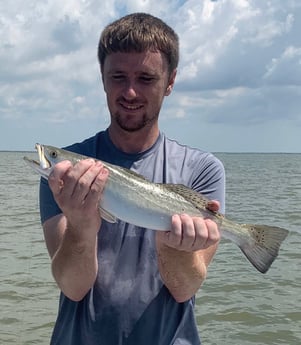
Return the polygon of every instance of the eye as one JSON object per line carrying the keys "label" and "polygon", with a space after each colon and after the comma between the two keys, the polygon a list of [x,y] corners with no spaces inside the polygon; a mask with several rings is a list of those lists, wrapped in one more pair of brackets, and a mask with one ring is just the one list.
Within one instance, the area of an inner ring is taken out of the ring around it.
{"label": "eye", "polygon": [[155,79],[153,77],[149,76],[144,76],[140,77],[140,80],[145,83],[150,83]]}
{"label": "eye", "polygon": [[50,151],[50,157],[55,159],[56,157],[57,159],[57,152],[53,150],[54,151]]}
{"label": "eye", "polygon": [[121,74],[114,74],[116,75],[112,75],[112,79],[115,81],[121,81],[125,79],[125,76]]}

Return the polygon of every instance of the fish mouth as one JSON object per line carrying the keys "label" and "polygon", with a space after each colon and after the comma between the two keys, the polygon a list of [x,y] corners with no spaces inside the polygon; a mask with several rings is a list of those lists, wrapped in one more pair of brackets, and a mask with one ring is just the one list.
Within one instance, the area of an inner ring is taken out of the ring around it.
{"label": "fish mouth", "polygon": [[35,147],[38,153],[39,159],[39,164],[42,169],[47,169],[51,167],[51,163],[47,158],[45,154],[44,148],[42,144],[37,143],[36,142]]}
{"label": "fish mouth", "polygon": [[46,179],[48,179],[48,177],[51,172],[52,168],[51,163],[47,158],[45,154],[43,145],[40,144],[36,144],[35,147],[38,153],[39,159],[39,161],[24,157],[24,161],[35,171],[40,174],[40,175]]}
{"label": "fish mouth", "polygon": [[36,168],[40,167],[40,162],[36,160],[32,159],[30,159],[27,157],[23,157],[26,162],[34,168]]}

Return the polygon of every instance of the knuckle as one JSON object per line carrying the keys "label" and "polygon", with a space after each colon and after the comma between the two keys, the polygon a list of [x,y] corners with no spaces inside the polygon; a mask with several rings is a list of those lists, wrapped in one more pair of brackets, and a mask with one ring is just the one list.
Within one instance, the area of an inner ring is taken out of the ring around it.
{"label": "knuckle", "polygon": [[105,185],[106,181],[106,180],[103,176],[98,174],[95,179],[91,187],[93,187],[97,189],[103,189]]}
{"label": "knuckle", "polygon": [[103,185],[99,184],[98,185],[95,181],[91,186],[90,188],[90,192],[93,194],[98,194],[102,193],[103,189]]}
{"label": "knuckle", "polygon": [[196,232],[192,229],[191,231],[187,231],[185,235],[185,242],[193,243],[195,240],[196,236]]}
{"label": "knuckle", "polygon": [[82,176],[84,177],[82,177],[78,180],[77,184],[80,189],[82,189],[86,188],[87,184],[87,180],[86,177]]}
{"label": "knuckle", "polygon": [[74,180],[75,176],[74,175],[74,169],[69,169],[69,171],[68,169],[64,175],[64,180],[67,182]]}
{"label": "knuckle", "polygon": [[90,158],[88,159],[84,159],[77,162],[76,165],[78,167],[88,167],[92,165],[92,164],[96,162],[92,159]]}
{"label": "knuckle", "polygon": [[208,225],[208,236],[211,241],[216,242],[220,241],[221,237],[217,224],[213,221],[211,219]]}
{"label": "knuckle", "polygon": [[210,238],[211,236],[211,240],[215,242],[219,242],[221,238],[219,231],[217,231],[212,233],[211,232]]}

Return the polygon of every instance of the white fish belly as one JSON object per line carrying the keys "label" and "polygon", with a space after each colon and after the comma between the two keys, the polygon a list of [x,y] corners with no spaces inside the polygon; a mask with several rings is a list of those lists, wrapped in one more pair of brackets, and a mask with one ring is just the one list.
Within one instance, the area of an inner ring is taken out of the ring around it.
{"label": "white fish belly", "polygon": [[[121,220],[134,225],[155,230],[167,231],[171,229],[171,219],[172,215],[168,213],[162,208],[150,205],[149,200],[143,198],[137,199],[134,197],[127,197],[126,194],[111,188],[106,188],[104,191],[101,203],[101,207],[108,212]],[[131,194],[133,195],[133,190]]]}

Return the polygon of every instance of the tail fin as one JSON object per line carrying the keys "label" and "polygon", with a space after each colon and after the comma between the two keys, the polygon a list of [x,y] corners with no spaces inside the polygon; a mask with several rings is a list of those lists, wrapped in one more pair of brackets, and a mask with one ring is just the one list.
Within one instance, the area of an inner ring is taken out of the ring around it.
{"label": "tail fin", "polygon": [[264,225],[260,225],[244,224],[243,227],[248,230],[251,236],[254,240],[253,243],[248,242],[240,246],[240,248],[245,255],[255,268],[262,273],[266,273],[277,256],[280,248],[281,244],[288,235],[288,230],[282,228]]}

